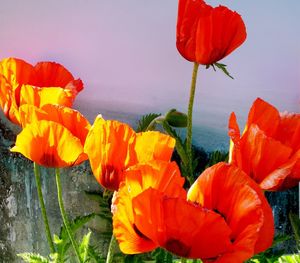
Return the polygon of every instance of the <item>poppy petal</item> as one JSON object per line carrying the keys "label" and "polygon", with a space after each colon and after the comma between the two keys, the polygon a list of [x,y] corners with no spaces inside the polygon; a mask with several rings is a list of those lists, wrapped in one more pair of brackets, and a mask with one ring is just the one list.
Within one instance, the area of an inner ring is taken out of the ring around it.
{"label": "poppy petal", "polygon": [[211,211],[206,210],[201,207],[188,202],[181,198],[168,197],[157,190],[150,188],[133,199],[134,222],[138,229],[147,236],[162,247],[181,257],[194,258],[213,258],[231,248],[230,235],[231,232],[221,216]]}
{"label": "poppy petal", "polygon": [[229,158],[229,163],[231,163],[233,161],[241,165],[242,161],[242,159],[240,149],[240,130],[237,122],[235,113],[233,112],[232,112],[229,119],[229,123],[228,127],[229,129],[228,134],[230,138]]}
{"label": "poppy petal", "polygon": [[136,155],[134,150],[135,140],[135,133],[131,128],[131,127],[123,123],[116,121],[106,121],[100,116],[97,117],[87,136],[84,148],[85,151],[89,157],[90,162],[93,173],[99,183],[106,188],[113,190],[117,190],[121,181],[123,181],[123,171],[128,167],[136,163]]}
{"label": "poppy petal", "polygon": [[32,105],[28,104],[23,104],[19,109],[22,126],[25,126],[26,124],[41,120],[47,120],[55,122],[60,124],[69,130],[76,137],[80,139],[82,145],[84,145],[86,137],[90,128],[90,125],[87,119],[79,112],[73,109],[59,105],[49,104],[43,105],[42,108],[38,108]]}
{"label": "poppy petal", "polygon": [[42,120],[42,121],[35,122],[27,125],[17,137],[15,146],[10,150],[14,152],[19,152],[29,159],[43,166],[50,167],[63,167],[72,166],[79,163],[83,159],[81,155],[83,155],[83,147],[79,139],[74,136],[71,132],[61,125],[54,122]]}
{"label": "poppy petal", "polygon": [[203,1],[183,0],[179,0],[178,12],[177,29],[176,42],[177,48],[180,54],[185,58],[190,61],[205,65],[210,65],[220,60],[229,54],[243,43],[246,38],[246,28],[240,15],[228,9],[227,7],[221,6],[214,8],[208,5]]}
{"label": "poppy petal", "polygon": [[67,87],[74,90],[74,91],[79,92],[83,89],[83,84],[81,80],[80,79],[76,80],[74,80],[74,78],[72,74],[64,67],[60,64],[55,62],[40,62],[36,64],[34,68],[36,72],[36,76],[38,85],[36,86],[43,87],[58,87],[65,88]]}
{"label": "poppy petal", "polygon": [[298,185],[300,178],[300,150],[298,150],[288,161],[281,166],[277,168],[266,176],[262,182],[260,183],[260,187],[265,190],[272,191],[282,190],[291,188],[297,185]]}
{"label": "poppy petal", "polygon": [[276,134],[275,138],[279,140],[284,144],[290,147],[296,151],[300,148],[300,114],[292,113],[286,113],[286,112],[281,114],[280,122],[277,134]]}
{"label": "poppy petal", "polygon": [[12,87],[4,76],[0,74],[0,106],[6,116],[8,117],[12,101]]}
{"label": "poppy petal", "polygon": [[75,97],[72,91],[61,88],[50,87],[48,88],[41,88],[29,85],[22,85],[21,89],[20,90],[20,103],[19,105],[27,104],[31,104],[37,106],[37,107],[41,107],[46,104],[57,104],[69,107],[71,107],[73,103]]}
{"label": "poppy petal", "polygon": [[113,211],[113,231],[114,235],[118,241],[120,249],[123,253],[128,254],[135,254],[147,252],[157,248],[157,244],[156,244],[146,236],[138,230],[134,223],[134,219],[132,205],[132,201],[131,192],[128,186],[124,185],[118,192],[115,192],[112,213]]}
{"label": "poppy petal", "polygon": [[284,145],[280,142],[270,137],[267,137],[263,131],[259,129],[257,125],[252,124],[243,135],[240,144],[240,148],[243,158],[242,162],[242,166],[238,165],[243,170],[252,178],[259,184],[264,180],[266,176],[278,167],[285,164],[290,158],[292,153],[292,149]]}
{"label": "poppy petal", "polygon": [[248,114],[247,127],[251,127],[251,124],[256,124],[267,136],[271,136],[272,137],[275,133],[276,134],[280,120],[280,116],[278,110],[270,104],[263,100],[259,98],[257,98],[254,102]]}
{"label": "poppy petal", "polygon": [[161,133],[156,131],[147,131],[149,132],[136,133],[136,140],[135,149],[139,163],[144,163],[151,160],[160,160],[169,161],[173,152],[175,145],[175,139],[170,136]]}
{"label": "poppy petal", "polygon": [[132,197],[133,197],[139,194],[143,191],[151,187],[151,188],[158,189],[164,193],[169,196],[180,196],[185,199],[186,193],[183,188],[184,180],[181,176],[179,168],[175,162],[169,162],[163,161],[153,160],[145,164],[139,164],[132,166],[124,172],[125,184],[130,186],[131,192]]}
{"label": "poppy petal", "polygon": [[229,252],[233,258],[237,257],[235,262],[243,262],[255,254],[268,248],[272,243],[274,232],[274,223],[271,209],[261,190],[254,181],[253,181],[241,170],[234,166],[223,163],[219,163],[205,170],[191,187],[188,192],[188,199],[199,204],[208,209],[215,211],[224,217],[225,220],[232,231],[231,237],[234,247],[234,253]]}
{"label": "poppy petal", "polygon": [[12,84],[14,89],[15,85],[22,84],[28,84],[35,85],[35,72],[33,66],[23,60],[16,58],[5,58],[7,59],[3,59],[0,63],[0,74],[4,75],[8,82]]}

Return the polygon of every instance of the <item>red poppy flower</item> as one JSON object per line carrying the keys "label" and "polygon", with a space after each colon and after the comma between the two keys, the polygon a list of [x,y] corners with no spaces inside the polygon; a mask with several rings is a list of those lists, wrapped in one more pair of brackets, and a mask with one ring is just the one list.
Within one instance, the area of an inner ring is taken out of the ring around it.
{"label": "red poppy flower", "polygon": [[[113,232],[119,243],[121,251],[128,254],[135,254],[150,251],[158,247],[155,243],[141,232],[140,232],[134,222],[134,216],[132,206],[132,199],[147,189],[158,189],[171,196],[179,196],[186,197],[186,193],[182,187],[184,183],[184,178],[181,177],[179,169],[175,162],[157,161],[151,161],[146,164],[140,164],[130,167],[125,173],[125,180],[121,183],[119,191],[115,193],[112,206],[113,218]],[[150,218],[148,214],[145,218]]]}
{"label": "red poppy flower", "polygon": [[2,95],[0,97],[0,105],[8,119],[17,124],[20,125],[19,114],[19,107],[24,104],[31,104],[40,107],[46,104],[57,104],[71,107],[76,96],[83,88],[82,80],[75,80],[71,73],[68,71],[61,65],[54,62],[41,62],[33,66],[22,60],[14,58],[9,58],[1,61],[0,64],[0,87]]}
{"label": "red poppy flower", "polygon": [[204,65],[210,65],[222,59],[242,44],[246,38],[246,31],[245,26],[241,17],[238,13],[231,11],[227,7],[221,6],[214,8],[208,5],[202,0],[179,0],[177,26],[176,44],[179,52],[186,59]]}
{"label": "red poppy flower", "polygon": [[129,125],[116,121],[106,121],[100,116],[98,116],[95,121],[87,137],[84,149],[89,157],[90,162],[93,173],[100,184],[106,188],[112,190],[118,190],[120,182],[124,181],[124,171],[129,167],[138,163],[142,163],[152,160],[162,160],[169,161],[171,157],[175,144],[175,140],[171,137],[156,131],[140,133],[135,133]]}
{"label": "red poppy flower", "polygon": [[[271,245],[274,233],[274,227],[272,211],[260,189],[245,173],[236,167],[223,163],[219,163],[205,171],[192,186],[186,199],[185,194],[180,194],[180,190],[167,192],[163,187],[150,187],[151,183],[141,187],[143,181],[133,177],[132,183],[124,182],[118,193],[118,201],[114,205],[114,231],[120,243],[121,250],[125,253],[141,253],[160,246],[181,257],[190,258],[200,258],[205,262],[216,262],[220,263],[231,262],[241,263],[255,254],[264,250]],[[136,245],[139,238],[151,244],[149,247]],[[153,174],[152,178],[158,177]]]}
{"label": "red poppy flower", "polygon": [[229,122],[229,134],[231,138],[230,158],[230,162],[238,166],[243,170],[259,184],[262,189],[267,190],[283,190],[294,186],[298,184],[300,177],[300,114],[292,113],[279,113],[277,109],[263,100],[258,98],[253,104],[250,110],[246,126],[241,137],[240,132],[234,112],[232,113]]}
{"label": "red poppy flower", "polygon": [[78,111],[62,106],[49,104],[38,108],[32,105],[22,105],[20,108],[20,113],[23,129],[17,137],[15,145],[10,151],[19,152],[29,159],[43,166],[50,167],[64,167],[77,165],[87,159],[87,155],[83,151],[83,146],[90,127],[89,123]]}

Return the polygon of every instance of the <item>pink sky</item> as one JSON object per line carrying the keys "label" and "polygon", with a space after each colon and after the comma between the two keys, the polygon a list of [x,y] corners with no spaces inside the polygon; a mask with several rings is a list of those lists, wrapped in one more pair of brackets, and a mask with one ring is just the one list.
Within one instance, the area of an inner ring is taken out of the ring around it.
{"label": "pink sky", "polygon": [[[154,0],[150,1],[134,0],[65,0],[61,1],[19,0],[11,0],[1,2],[0,17],[0,58],[12,56],[22,58],[32,63],[42,60],[52,60],[63,64],[77,77],[81,78],[85,84],[85,90],[78,98],[77,107],[92,100],[102,105],[110,105],[118,110],[138,109],[141,113],[153,110],[162,112],[173,107],[185,111],[187,107],[189,85],[191,76],[192,64],[184,60],[177,51],[175,45],[175,32],[177,12],[177,0]],[[235,111],[243,122],[253,100],[258,96],[270,102],[280,109],[300,112],[300,29],[299,25],[300,1],[296,0],[284,1],[260,0],[242,1],[206,1],[213,5],[223,4],[240,13],[246,23],[248,35],[246,43],[224,60],[235,80],[230,79],[220,72],[200,68],[195,104],[195,123],[200,123],[205,118],[204,114],[217,117],[208,119],[209,124],[225,128],[230,111]]]}

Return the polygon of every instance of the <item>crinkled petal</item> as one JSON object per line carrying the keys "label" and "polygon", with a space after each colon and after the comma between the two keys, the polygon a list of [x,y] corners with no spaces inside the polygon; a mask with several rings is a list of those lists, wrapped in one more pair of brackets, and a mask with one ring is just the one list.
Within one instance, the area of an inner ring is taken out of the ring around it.
{"label": "crinkled petal", "polygon": [[[222,215],[228,225],[232,231],[231,239],[234,246],[234,251],[229,252],[233,259],[237,257],[234,262],[243,262],[255,254],[264,250],[271,246],[274,234],[274,222],[271,209],[261,190],[256,183],[251,180],[243,171],[234,166],[223,163],[220,163],[205,170],[191,187],[188,192],[188,200],[198,203],[204,207]],[[223,256],[227,257],[226,252]]]}
{"label": "crinkled petal", "polygon": [[34,68],[36,72],[37,86],[42,87],[57,87],[74,89],[74,91],[79,92],[83,89],[83,84],[81,80],[80,79],[76,80],[75,80],[73,76],[65,67],[58,63],[54,62],[40,62],[36,64]]}
{"label": "crinkled petal", "polygon": [[93,173],[99,183],[106,188],[113,190],[117,190],[121,181],[123,181],[123,173],[126,168],[137,163],[136,155],[134,150],[135,140],[135,132],[126,124],[116,121],[106,121],[100,116],[97,117],[87,136],[84,148],[89,157],[90,162]]}
{"label": "crinkled petal", "polygon": [[71,132],[61,125],[54,122],[42,120],[27,125],[17,137],[15,146],[10,151],[22,153],[24,156],[40,165],[48,167],[64,167],[76,165],[88,158],[83,152],[83,147],[79,139],[74,136]]}
{"label": "crinkled petal", "polygon": [[259,128],[261,130],[266,134],[266,136],[271,137],[276,134],[280,120],[280,116],[278,110],[270,104],[263,100],[259,98],[257,98],[254,102],[250,110],[248,115],[247,126],[244,132],[246,132],[247,128],[251,126],[252,124],[256,124]]}
{"label": "crinkled petal", "polygon": [[5,58],[7,59],[3,59],[0,63],[0,74],[4,75],[5,77],[12,86],[13,88],[18,85],[21,84],[29,84],[34,85],[36,84],[35,79],[35,71],[33,66],[25,61],[17,58]]}
{"label": "crinkled petal", "polygon": [[242,158],[242,165],[238,164],[239,167],[243,170],[259,184],[272,172],[279,167],[283,165],[291,158],[292,150],[290,147],[284,145],[279,141],[275,140],[270,137],[267,137],[263,131],[259,129],[257,125],[252,124],[243,135],[240,143],[240,147]]}
{"label": "crinkled petal", "polygon": [[178,7],[177,33],[176,40],[177,49],[183,57],[190,61],[196,62],[200,64],[207,65],[212,64],[220,60],[237,48],[246,40],[246,28],[240,15],[228,9],[227,7],[221,6],[214,8],[208,5],[204,1],[180,0]]}
{"label": "crinkled petal", "polygon": [[183,188],[184,180],[181,176],[179,168],[175,162],[157,161],[151,161],[146,164],[139,164],[132,166],[124,172],[125,183],[130,186],[132,196],[135,196],[145,190],[151,187],[151,188],[158,189],[164,193],[169,196],[180,196],[185,198],[186,194]]}
{"label": "crinkled petal", "polygon": [[164,134],[156,131],[149,131],[147,132],[137,133],[136,138],[136,142],[135,149],[139,163],[143,163],[147,162],[151,160],[160,160],[169,161],[172,155],[175,145],[175,139],[170,136]]}
{"label": "crinkled petal", "polygon": [[115,193],[113,205],[113,232],[119,244],[121,251],[126,254],[135,254],[147,252],[157,248],[157,244],[156,244],[146,236],[139,231],[134,223],[134,219],[132,205],[132,198],[129,186],[125,185],[121,187],[119,191]]}
{"label": "crinkled petal", "polygon": [[157,190],[150,188],[142,193],[133,200],[134,221],[136,226],[140,232],[147,236],[160,246],[181,257],[192,258],[213,258],[226,251],[231,249],[230,237],[231,231],[226,224],[222,217],[218,214],[188,202],[185,199],[166,196]]}

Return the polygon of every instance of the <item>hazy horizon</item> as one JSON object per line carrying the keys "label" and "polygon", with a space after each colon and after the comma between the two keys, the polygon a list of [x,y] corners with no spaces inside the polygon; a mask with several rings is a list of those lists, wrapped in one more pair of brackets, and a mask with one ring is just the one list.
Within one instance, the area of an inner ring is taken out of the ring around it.
{"label": "hazy horizon", "polygon": [[[64,65],[77,78],[81,78],[85,84],[85,88],[78,98],[76,104],[80,108],[90,100],[94,104],[107,102],[108,107],[117,108],[121,111],[131,108],[138,110],[137,115],[154,110],[162,113],[172,108],[186,112],[188,101],[189,88],[193,65],[181,57],[176,48],[175,42],[177,11],[177,0],[159,0],[145,1],[135,0],[125,1],[91,0],[87,1],[79,0],[50,1],[28,0],[11,0],[1,2],[0,19],[1,40],[0,59],[11,56],[22,58],[33,64],[39,61],[55,61]],[[212,0],[206,2],[215,6],[221,4],[240,13],[246,25],[248,35],[245,43],[221,62],[227,64],[229,72],[235,77],[234,81],[219,71],[215,72],[200,66],[195,100],[194,117],[195,129],[203,124],[225,131],[230,112],[235,111],[241,124],[245,122],[246,116],[253,101],[259,96],[281,110],[300,112],[300,26],[299,28],[300,1],[296,0],[283,1],[259,0],[246,1]],[[84,112],[90,114],[88,106]]]}

